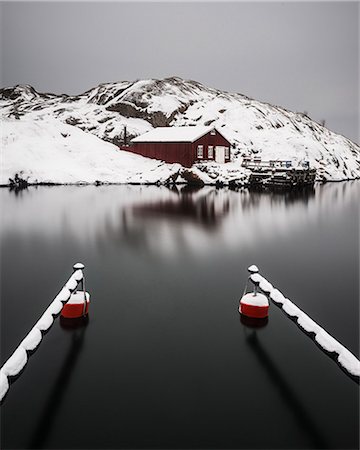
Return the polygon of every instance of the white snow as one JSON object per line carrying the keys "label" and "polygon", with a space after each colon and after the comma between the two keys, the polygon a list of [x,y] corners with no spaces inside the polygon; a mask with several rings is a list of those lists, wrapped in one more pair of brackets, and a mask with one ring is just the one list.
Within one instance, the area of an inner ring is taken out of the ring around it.
{"label": "white snow", "polygon": [[[84,292],[82,291],[78,291],[74,293],[72,293],[70,298],[67,304],[83,304],[84,302]],[[90,296],[88,292],[86,292],[86,300],[88,304],[90,300]]]}
{"label": "white snow", "polygon": [[340,353],[342,346],[341,344],[328,333],[323,329],[322,329],[318,331],[317,332],[315,338],[316,342],[320,344],[322,348],[329,352],[333,352]]}
{"label": "white snow", "polygon": [[78,283],[79,282],[75,279],[74,274],[68,281],[65,286],[67,288],[71,291],[73,291],[76,287]]}
{"label": "white snow", "polygon": [[272,284],[267,281],[268,280],[262,279],[259,284],[260,288],[266,293],[270,293],[273,289],[273,288]]}
{"label": "white snow", "polygon": [[50,305],[47,309],[46,312],[51,313],[49,314],[55,315],[59,314],[63,307],[63,303],[59,300],[55,299]]}
{"label": "white snow", "polygon": [[66,302],[69,298],[71,294],[70,290],[68,288],[64,287],[59,293],[56,297],[56,299],[61,301],[62,302]]}
{"label": "white snow", "polygon": [[250,278],[254,283],[261,283],[259,282],[263,280],[263,278],[259,273],[255,273],[251,275]]}
{"label": "white snow", "polygon": [[78,269],[73,273],[67,282],[65,286],[65,288],[71,291],[75,290],[78,284],[83,278],[83,274],[82,269]]}
{"label": "white snow", "polygon": [[34,327],[28,334],[20,344],[21,347],[28,351],[32,351],[33,350],[38,346],[41,341],[42,337],[42,334],[40,330],[36,327]]}
{"label": "white snow", "polygon": [[260,293],[255,294],[253,293],[248,293],[243,296],[240,301],[240,305],[243,304],[255,306],[259,306],[263,307],[265,306],[269,306],[269,304],[268,300],[266,296]]}
{"label": "white snow", "polygon": [[300,326],[302,328],[307,332],[310,333],[315,333],[315,334],[321,331],[322,329],[319,325],[304,313],[298,317],[297,322]]}
{"label": "white snow", "polygon": [[[74,272],[73,276],[75,279],[75,280],[79,282],[80,281],[83,279],[83,274],[82,269],[79,269]],[[84,269],[84,266],[83,267]]]}
{"label": "white snow", "polygon": [[[7,377],[18,375],[28,361],[27,351],[35,350],[42,340],[42,331],[48,330],[51,326],[54,320],[53,315],[59,314],[63,307],[63,303],[70,297],[69,285],[72,290],[76,288],[78,283],[83,277],[83,273],[80,267],[71,276],[67,282],[66,285],[59,293],[48,307],[43,314],[2,367],[0,371],[0,402],[8,391],[9,385]],[[72,295],[72,303],[80,303],[80,297],[82,297],[81,304],[84,300],[84,292],[78,292]],[[89,294],[86,293],[87,298],[89,302]]]}
{"label": "white snow", "polygon": [[252,273],[256,273],[260,271],[259,270],[257,266],[256,265],[252,265],[248,267],[248,271]]}
{"label": "white snow", "polygon": [[50,311],[46,310],[35,325],[35,327],[42,331],[45,331],[49,329],[53,323],[54,319]]}
{"label": "white snow", "polygon": [[[309,333],[314,333],[316,342],[326,351],[330,353],[338,353],[338,362],[346,371],[355,376],[360,377],[360,362],[351,352],[320,326],[290,300],[284,297],[282,293],[278,289],[272,288],[268,296],[276,303],[282,304],[282,308],[288,316],[297,318],[297,322],[299,326]],[[255,274],[250,277],[253,281],[259,282],[260,286],[265,283],[265,287],[268,288],[271,284],[262,276],[259,274]],[[269,292],[266,288],[265,292]]]}
{"label": "white snow", "polygon": [[177,164],[166,164],[160,161],[143,157],[126,151],[121,151],[115,146],[77,128],[63,123],[59,119],[49,118],[42,120],[33,120],[25,118],[21,120],[2,119],[2,135],[0,184],[5,185],[9,183],[9,178],[14,178],[16,172],[30,183],[52,183],[65,184],[94,183],[98,181],[104,183],[149,183],[164,182],[177,173],[181,166]]}
{"label": "white snow", "polygon": [[276,303],[278,303],[283,304],[286,300],[286,299],[280,291],[276,289],[273,289],[270,293],[270,298]]}
{"label": "white snow", "polygon": [[177,126],[175,127],[158,127],[144,134],[133,139],[132,142],[138,143],[145,142],[193,142],[208,133],[214,127],[198,126]]}
{"label": "white snow", "polygon": [[2,369],[1,371],[0,369],[0,401],[3,399],[9,388],[9,384],[7,376]]}
{"label": "white snow", "polygon": [[360,363],[358,359],[349,351],[345,348],[341,348],[339,351],[338,362],[352,374],[358,376],[359,376],[360,370]]}
{"label": "white snow", "polygon": [[3,373],[8,376],[14,376],[18,374],[24,367],[27,361],[27,355],[26,350],[22,347],[18,347],[11,356],[6,362],[3,366],[2,369]]}
{"label": "white snow", "polygon": [[288,299],[285,299],[284,304],[283,302],[282,308],[288,315],[294,317],[299,317],[301,314],[302,316],[302,311],[293,303]]}
{"label": "white snow", "polygon": [[243,167],[237,162],[231,162],[224,164],[218,164],[220,163],[206,161],[206,162],[197,163],[190,169],[204,184],[209,185],[215,184],[216,182],[220,182],[224,184],[224,185],[228,185],[230,181],[235,181],[240,184],[244,184],[248,179],[250,172],[249,170]]}
{"label": "white snow", "polygon": [[[171,78],[162,80],[143,80],[103,84],[78,97],[42,96],[28,86],[19,86],[13,89],[17,96],[16,102],[5,96],[0,97],[0,111],[4,118],[4,145],[12,147],[5,155],[5,170],[0,183],[7,183],[9,177],[22,170],[33,181],[71,183],[100,181],[122,183],[134,182],[138,183],[162,181],[173,169],[161,166],[153,160],[149,167],[136,155],[123,153],[122,160],[114,156],[115,147],[106,142],[89,139],[94,136],[111,141],[122,136],[126,125],[129,138],[141,135],[153,129],[158,124],[154,119],[155,115],[160,115],[168,121],[167,125],[177,128],[176,133],[183,127],[217,128],[235,147],[232,151],[232,163],[220,165],[205,163],[197,166],[197,172],[201,172],[203,181],[210,184],[219,181],[226,183],[234,179],[242,181],[246,176],[246,170],[240,166],[244,156],[260,156],[263,160],[276,159],[292,160],[294,168],[306,159],[318,171],[318,180],[346,180],[360,177],[360,147],[348,139],[331,131],[300,113],[295,113],[273,105],[262,103],[239,94],[233,94],[206,87],[199,83],[178,78]],[[5,119],[12,113],[15,104],[20,116],[13,128],[14,134],[9,138],[9,125]],[[59,128],[68,138],[59,139]],[[28,126],[25,122],[32,122],[40,127]],[[151,170],[156,167],[155,174]]]}

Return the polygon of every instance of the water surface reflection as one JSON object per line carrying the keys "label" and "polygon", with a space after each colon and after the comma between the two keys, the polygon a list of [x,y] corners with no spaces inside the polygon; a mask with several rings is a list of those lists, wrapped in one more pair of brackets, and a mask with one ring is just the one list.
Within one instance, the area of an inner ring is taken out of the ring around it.
{"label": "water surface reflection", "polygon": [[[106,241],[110,236],[120,245],[138,245],[140,240],[150,251],[168,254],[168,245],[178,242],[180,246],[186,245],[196,257],[197,251],[212,252],[212,246],[208,245],[215,235],[222,245],[227,245],[236,250],[253,245],[255,240],[259,244],[263,240],[272,240],[274,236],[292,234],[309,225],[331,211],[340,215],[349,203],[354,201],[358,193],[358,182],[335,184],[300,190],[280,192],[251,192],[244,190],[237,192],[209,187],[195,189],[187,187],[172,189],[149,186],[65,187],[55,187],[31,188],[27,191],[22,191],[20,196],[10,200],[12,194],[3,189],[1,193],[3,202],[6,206],[3,215],[3,238],[15,233],[21,236],[40,235],[45,239],[60,239],[64,236],[71,237],[77,241],[91,243]],[[174,243],[163,239],[163,234],[169,235],[170,241],[174,238]],[[150,243],[156,240],[155,247]],[[175,247],[174,252],[180,249]]]}
{"label": "water surface reflection", "polygon": [[266,351],[261,342],[256,331],[252,331],[246,335],[246,343],[250,346],[264,371],[269,378],[274,387],[278,392],[281,398],[291,414],[293,414],[296,421],[303,430],[305,434],[308,434],[313,444],[312,448],[322,449],[329,448],[329,446],[323,433],[318,426],[313,420],[311,411],[303,405],[301,400],[284,376],[283,376],[267,351]]}
{"label": "water surface reflection", "polygon": [[[76,369],[77,361],[82,350],[84,343],[85,332],[89,322],[89,315],[78,319],[67,320],[62,317],[59,318],[60,327],[68,333],[71,341],[64,359],[55,380],[51,391],[48,393],[45,405],[40,416],[32,437],[27,448],[34,449],[46,448],[46,444],[48,436],[51,432],[52,428],[56,423],[57,412],[61,406],[63,399],[67,394],[68,385],[71,381],[72,375]],[[66,424],[62,424],[64,431],[66,433]],[[84,378],[84,387],[86,387],[87,380]],[[72,400],[76,407],[76,398]]]}
{"label": "water surface reflection", "polygon": [[318,185],[315,189],[285,193],[265,193],[207,187],[197,190],[148,186],[51,187],[31,188],[16,195],[6,190],[0,190],[2,213],[1,359],[6,359],[66,280],[74,262],[81,260],[86,264],[87,288],[92,296],[90,325],[78,330],[66,330],[55,324],[29,362],[26,370],[12,388],[2,410],[2,448],[342,448],[358,447],[359,415],[358,386],[351,380],[277,309],[271,306],[269,320],[262,329],[248,330],[249,323],[240,322],[237,306],[247,278],[246,266],[256,263],[267,278],[353,352],[358,355],[359,330],[358,245],[360,183]]}

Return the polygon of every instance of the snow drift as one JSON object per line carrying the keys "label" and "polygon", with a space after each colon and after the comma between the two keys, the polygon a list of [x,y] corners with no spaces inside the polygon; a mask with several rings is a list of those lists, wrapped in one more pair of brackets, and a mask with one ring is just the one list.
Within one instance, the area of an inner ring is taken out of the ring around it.
{"label": "snow drift", "polygon": [[2,123],[3,130],[2,161],[0,177],[0,184],[6,185],[16,172],[31,184],[44,183],[72,184],[113,183],[148,183],[165,182],[177,174],[181,166],[177,164],[167,164],[127,152],[120,151],[117,147],[77,128],[63,123],[57,119],[31,120],[25,118],[21,120],[7,120]]}

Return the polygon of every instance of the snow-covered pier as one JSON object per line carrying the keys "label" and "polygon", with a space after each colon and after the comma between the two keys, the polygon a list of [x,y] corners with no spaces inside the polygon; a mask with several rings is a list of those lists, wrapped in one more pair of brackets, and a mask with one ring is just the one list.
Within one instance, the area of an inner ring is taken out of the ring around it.
{"label": "snow-covered pier", "polygon": [[0,402],[3,400],[9,388],[9,379],[19,376],[21,372],[25,367],[28,361],[28,356],[36,350],[42,340],[43,334],[49,330],[53,323],[55,318],[60,314],[64,306],[69,300],[72,294],[77,288],[79,283],[84,283],[84,276],[83,272],[84,266],[82,263],[78,263],[73,266],[73,273],[64,286],[33,327],[16,349],[10,357],[0,369]]}
{"label": "snow-covered pier", "polygon": [[314,184],[316,176],[316,169],[310,167],[309,161],[304,161],[300,166],[294,166],[293,161],[289,160],[270,160],[266,161],[259,158],[255,158],[245,157],[242,162],[242,166],[250,170],[249,185],[253,186],[270,187],[289,187],[310,185]]}
{"label": "snow-covered pier", "polygon": [[251,274],[249,279],[262,290],[276,306],[280,307],[287,317],[294,321],[299,328],[317,344],[320,349],[334,360],[344,372],[357,382],[360,380],[360,361],[345,347],[319,325],[291,301],[287,298],[266,279],[259,272],[257,266],[253,265],[248,269]]}

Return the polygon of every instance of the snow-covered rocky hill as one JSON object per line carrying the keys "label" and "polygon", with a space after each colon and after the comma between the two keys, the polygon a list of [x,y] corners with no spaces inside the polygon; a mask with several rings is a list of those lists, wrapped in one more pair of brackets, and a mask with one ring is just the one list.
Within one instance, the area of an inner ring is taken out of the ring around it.
{"label": "snow-covered rocky hill", "polygon": [[[325,128],[302,113],[294,113],[279,107],[257,101],[240,94],[226,92],[207,87],[197,82],[173,77],[161,80],[140,80],[133,82],[106,83],[77,96],[38,93],[30,86],[17,86],[0,90],[0,100],[5,168],[2,174],[1,183],[16,170],[40,181],[73,182],[94,180],[114,182],[144,182],[154,180],[154,170],[162,167],[161,181],[180,168],[138,157],[116,149],[115,145],[123,144],[125,125],[127,130],[128,139],[160,126],[209,125],[214,126],[234,144],[233,163],[220,166],[215,164],[201,165],[194,170],[205,182],[226,181],[233,179],[243,179],[245,172],[241,166],[242,156],[259,154],[264,159],[292,159],[295,164],[308,159],[312,166],[318,169],[318,180],[346,180],[360,177],[360,147],[348,139]],[[32,160],[31,172],[28,165],[28,160]],[[56,164],[62,171],[57,171]]]}
{"label": "snow-covered rocky hill", "polygon": [[119,151],[117,147],[75,127],[61,122],[57,119],[31,120],[25,118],[21,120],[10,120],[4,123],[4,127],[0,184],[4,185],[8,184],[10,178],[14,178],[15,173],[30,184],[46,183],[67,184],[91,184],[111,182],[116,183],[144,183],[149,184],[166,182],[176,178],[181,168],[180,164],[168,164],[128,152]]}

